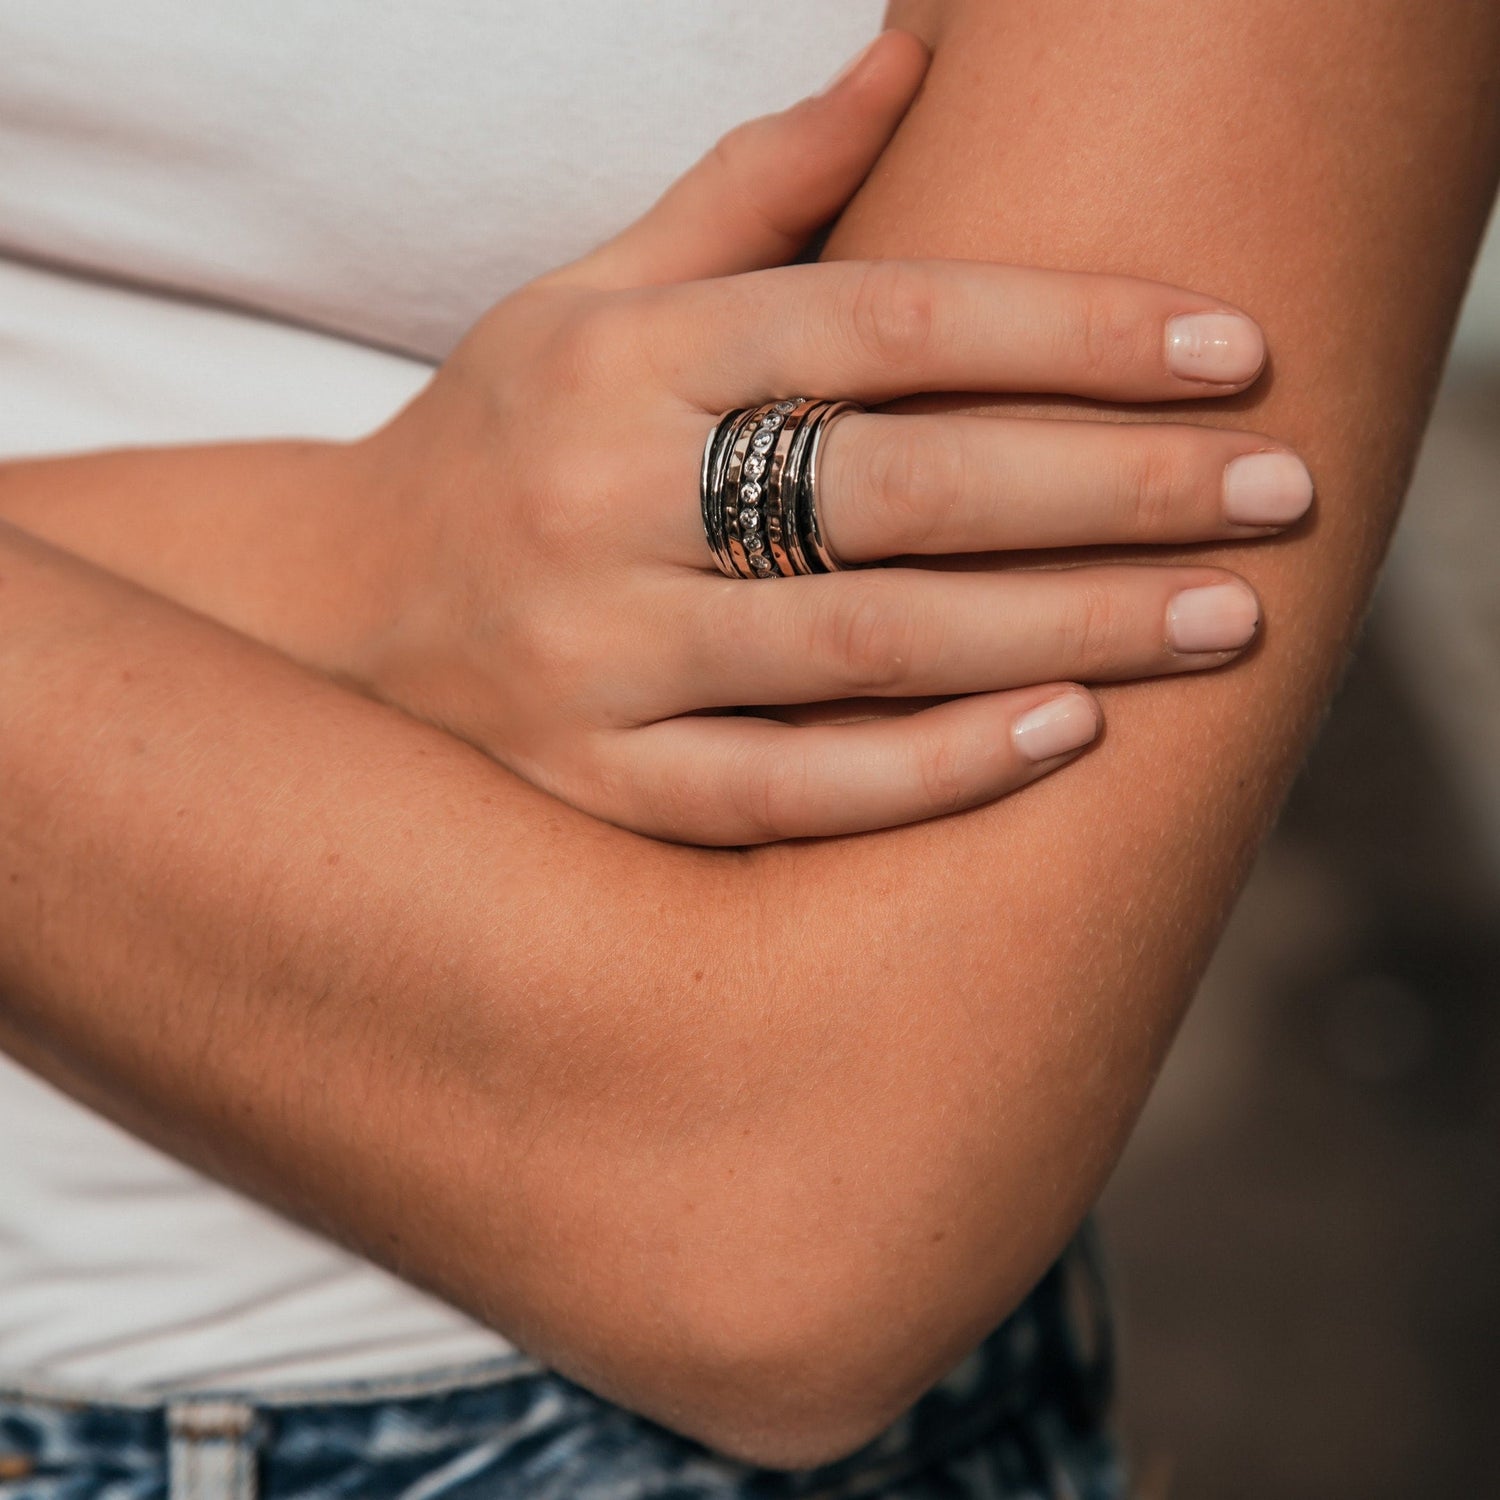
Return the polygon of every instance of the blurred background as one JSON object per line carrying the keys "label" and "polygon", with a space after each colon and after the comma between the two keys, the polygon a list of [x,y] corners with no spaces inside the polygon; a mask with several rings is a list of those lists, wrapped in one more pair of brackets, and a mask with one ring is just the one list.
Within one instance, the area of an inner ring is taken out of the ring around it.
{"label": "blurred background", "polygon": [[1404,518],[1362,643],[1322,737],[1263,856],[1101,1211],[1121,1318],[1124,1430],[1146,1500],[1424,1500],[1430,1497],[1500,1500],[1500,1461],[1492,1451],[1500,1421],[1500,225],[1492,224]]}

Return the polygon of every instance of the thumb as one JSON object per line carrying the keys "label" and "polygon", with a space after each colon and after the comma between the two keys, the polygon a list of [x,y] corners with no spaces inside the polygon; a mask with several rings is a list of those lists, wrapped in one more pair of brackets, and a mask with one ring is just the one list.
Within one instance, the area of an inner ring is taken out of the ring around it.
{"label": "thumb", "polygon": [[930,54],[910,32],[882,31],[822,92],[781,111],[734,127],[694,166],[672,184],[645,215],[593,251],[543,279],[605,290],[736,274],[789,261],[853,196],[903,117],[925,73]]}

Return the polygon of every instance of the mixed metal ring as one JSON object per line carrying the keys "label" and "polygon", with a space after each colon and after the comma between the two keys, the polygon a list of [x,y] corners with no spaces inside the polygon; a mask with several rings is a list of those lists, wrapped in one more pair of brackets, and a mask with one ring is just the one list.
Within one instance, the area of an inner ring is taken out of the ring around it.
{"label": "mixed metal ring", "polygon": [[718,569],[731,578],[769,578],[840,571],[849,566],[836,558],[823,537],[817,510],[818,467],[826,428],[840,416],[865,409],[853,401],[793,397],[727,412],[712,426],[705,444],[700,479],[702,519],[709,550]]}

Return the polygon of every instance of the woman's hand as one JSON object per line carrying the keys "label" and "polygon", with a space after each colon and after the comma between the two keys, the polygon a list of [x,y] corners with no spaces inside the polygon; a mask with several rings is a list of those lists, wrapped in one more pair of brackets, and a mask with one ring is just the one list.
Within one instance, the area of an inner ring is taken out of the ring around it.
{"label": "woman's hand", "polygon": [[[508,297],[480,322],[414,403],[366,446],[394,508],[401,563],[385,626],[355,669],[378,693],[466,737],[534,783],[604,819],[663,837],[719,845],[859,831],[928,817],[998,797],[1058,767],[1097,735],[1097,705],[1072,679],[1112,680],[1219,666],[1253,639],[1259,610],[1250,588],[1219,568],[1142,566],[966,572],[907,566],[768,580],[727,579],[714,570],[700,521],[696,482],[706,433],[720,411],[802,391],[880,402],[921,391],[1051,391],[1146,402],[1227,394],[1254,380],[1265,355],[1256,325],[1213,299],[1144,281],[959,262],[825,263],[752,270],[792,254],[853,192],[901,116],[925,65],[916,42],[890,33],[828,92],[732,132],[637,224],[598,251]],[[1312,492],[1296,457],[1258,436],[1194,427],[874,414],[850,416],[828,430],[819,508],[831,546],[848,562],[1118,542],[1162,543],[1263,535],[1301,515]],[[722,710],[872,696],[964,695],[909,715],[805,728]]]}
{"label": "woman's hand", "polygon": [[[1274,442],[1215,429],[948,416],[851,415],[828,430],[818,507],[828,541],[846,561],[905,565],[764,582],[720,577],[701,531],[696,483],[704,439],[721,410],[799,392],[877,401],[919,391],[1056,390],[1135,401],[1224,395],[1254,379],[1263,351],[1255,326],[1219,303],[1152,283],[958,262],[779,265],[846,204],[899,122],[926,66],[920,43],[891,31],[825,94],[734,131],[641,220],[591,255],[520,290],[483,319],[417,400],[385,429],[355,446],[299,442],[124,450],[0,466],[0,517],[469,738],[519,774],[593,814],[640,831],[691,842],[736,843],[891,826],[999,796],[1062,764],[1098,733],[1097,707],[1075,680],[1117,679],[1221,664],[1254,633],[1256,601],[1229,573],[1204,567],[996,567],[991,551],[1262,536],[1301,513],[1311,494],[1305,469]],[[871,706],[903,710],[912,696],[952,700],[872,721]]]}

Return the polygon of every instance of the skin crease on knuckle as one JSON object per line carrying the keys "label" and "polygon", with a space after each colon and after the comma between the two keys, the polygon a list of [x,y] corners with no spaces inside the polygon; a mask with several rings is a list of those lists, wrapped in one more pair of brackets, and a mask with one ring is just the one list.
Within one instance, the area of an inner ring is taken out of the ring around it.
{"label": "skin crease on knuckle", "polygon": [[873,576],[864,580],[838,580],[851,586],[829,591],[822,604],[814,630],[818,655],[832,662],[844,689],[842,696],[887,695],[908,684],[921,624],[916,606],[895,579]]}
{"label": "skin crease on knuckle", "polygon": [[[1118,477],[1117,503],[1123,520],[1123,535],[1149,540],[1174,538],[1191,529],[1205,508],[1196,499],[1202,488],[1201,477],[1208,466],[1184,444],[1179,434],[1171,429],[1159,435],[1148,430],[1131,436]],[[1214,529],[1219,529],[1217,506],[1207,520]]]}
{"label": "skin crease on knuckle", "polygon": [[1075,578],[1068,592],[1057,628],[1065,659],[1071,664],[1069,676],[1086,678],[1118,662],[1131,634],[1132,606],[1124,601],[1120,585],[1112,579]]}
{"label": "skin crease on knuckle", "polygon": [[[919,422],[886,421],[863,438],[864,462],[852,464],[852,481],[846,484],[846,509],[852,514],[856,508],[873,516],[882,542],[894,554],[923,552],[936,534],[951,531],[952,518],[961,506],[971,505],[978,489],[962,444],[932,441]],[[830,541],[837,551],[837,543],[830,528]]]}
{"label": "skin crease on knuckle", "polygon": [[589,293],[576,297],[554,322],[540,352],[540,370],[531,369],[532,380],[540,378],[553,399],[592,401],[619,390],[629,380],[639,345],[639,330],[632,301],[623,293]]}
{"label": "skin crease on knuckle", "polygon": [[801,825],[818,801],[809,795],[810,769],[804,756],[788,744],[776,758],[759,748],[748,750],[734,761],[733,772],[724,778],[724,790],[731,815],[727,821],[728,835],[719,842],[769,843],[784,838]]}
{"label": "skin crease on knuckle", "polygon": [[930,729],[913,745],[912,752],[916,765],[915,783],[922,788],[922,809],[934,816],[945,815],[973,805],[982,798],[993,780],[994,747],[977,744],[973,736],[950,726],[946,732]]}
{"label": "skin crease on knuckle", "polygon": [[858,267],[842,299],[844,306],[834,305],[835,337],[843,333],[858,354],[880,380],[898,379],[921,367],[940,332],[939,297],[932,273],[925,263],[893,260],[867,262]]}
{"label": "skin crease on knuckle", "polygon": [[1076,368],[1091,388],[1122,390],[1141,378],[1160,379],[1163,363],[1164,320],[1147,299],[1133,298],[1114,281],[1076,278],[1069,317],[1065,315],[1058,334],[1057,362],[1062,369]]}

